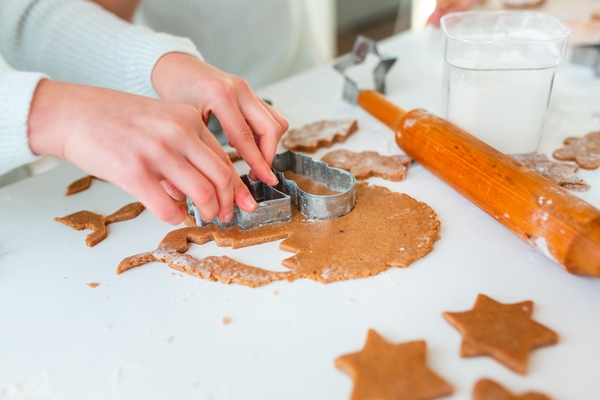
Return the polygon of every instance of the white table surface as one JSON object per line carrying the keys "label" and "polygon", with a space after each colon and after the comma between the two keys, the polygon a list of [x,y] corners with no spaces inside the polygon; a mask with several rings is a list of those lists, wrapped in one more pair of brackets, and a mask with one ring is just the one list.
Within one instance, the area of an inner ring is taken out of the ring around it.
{"label": "white table surface", "polygon": [[[52,220],[83,209],[106,215],[135,199],[108,183],[96,181],[88,191],[65,198],[66,186],[84,174],[67,164],[0,190],[0,399],[348,399],[352,381],[333,366],[335,357],[362,349],[368,328],[374,328],[392,343],[421,339],[427,340],[429,366],[456,387],[453,399],[469,399],[474,382],[485,375],[516,391],[539,390],[557,399],[600,399],[600,279],[570,275],[417,164],[411,168],[405,181],[394,183],[373,177],[370,182],[407,194],[432,206],[441,221],[441,237],[432,253],[405,269],[391,269],[374,277],[325,285],[311,281],[275,282],[255,289],[206,281],[174,271],[161,263],[152,263],[117,276],[114,271],[122,258],[153,249],[172,228],[146,211],[134,220],[109,225],[109,237],[91,249],[83,243],[87,232],[76,231]],[[528,375],[519,376],[488,357],[461,359],[458,354],[461,337],[441,316],[442,311],[470,310],[479,292],[506,303],[534,300],[534,319],[558,332],[560,344],[532,351]],[[342,78],[328,65],[263,89],[259,95],[272,100],[294,127],[323,118],[356,117],[361,130],[334,149],[375,150],[387,155],[400,153],[393,140],[392,132],[365,112],[341,100]],[[391,100],[407,109],[422,107],[438,113],[440,105],[442,62],[436,32],[401,34],[381,43],[380,50],[400,57],[388,78],[388,94]],[[558,69],[541,151],[551,154],[566,136],[584,134],[600,127],[600,79],[594,79],[591,70],[566,63]],[[192,245],[190,252],[196,256],[225,254],[252,265],[281,270],[280,261],[290,255],[279,250],[278,242],[242,250]],[[577,195],[600,207],[600,170],[579,172],[593,189]],[[100,282],[100,287],[88,288],[88,282]],[[231,317],[231,324],[223,325],[222,317]],[[320,150],[314,157],[319,158],[328,150]],[[363,67],[358,76],[368,76]]]}

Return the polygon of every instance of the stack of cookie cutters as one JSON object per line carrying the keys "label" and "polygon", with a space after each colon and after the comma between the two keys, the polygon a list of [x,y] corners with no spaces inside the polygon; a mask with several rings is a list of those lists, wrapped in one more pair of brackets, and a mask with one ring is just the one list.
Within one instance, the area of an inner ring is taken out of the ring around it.
{"label": "stack of cookie cutters", "polygon": [[582,45],[575,46],[573,50],[572,61],[574,63],[586,66],[591,67],[595,73],[595,77],[600,77],[600,43],[596,44]]}
{"label": "stack of cookie cutters", "polygon": [[[197,226],[203,226],[209,224],[215,224],[222,228],[237,226],[244,230],[258,226],[278,222],[290,221],[292,217],[292,201],[301,213],[309,219],[325,220],[340,217],[349,213],[354,208],[356,199],[355,190],[356,181],[354,176],[347,171],[330,167],[322,161],[316,161],[307,156],[290,151],[276,155],[272,168],[280,183],[273,187],[259,181],[253,181],[246,174],[241,177],[258,204],[257,209],[249,214],[234,204],[233,217],[229,222],[222,222],[218,217],[210,221],[203,220],[198,209],[188,197],[187,201],[189,214],[195,217]],[[295,181],[287,179],[284,175],[284,171],[290,171],[303,176],[316,183],[322,184],[329,189],[340,193],[329,195],[319,195],[308,193],[298,187]]]}

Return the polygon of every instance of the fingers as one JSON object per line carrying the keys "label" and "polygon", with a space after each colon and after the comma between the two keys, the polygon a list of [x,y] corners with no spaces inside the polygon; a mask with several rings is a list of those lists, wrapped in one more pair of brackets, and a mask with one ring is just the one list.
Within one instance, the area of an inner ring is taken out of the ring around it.
{"label": "fingers", "polygon": [[427,23],[439,27],[441,18],[447,14],[454,12],[464,11],[469,9],[477,0],[438,0],[437,3],[436,8],[429,18]]}
{"label": "fingers", "polygon": [[165,191],[170,196],[174,199],[180,201],[184,199],[185,198],[185,194],[178,189],[177,187],[167,180],[164,179],[159,182]]}
{"label": "fingers", "polygon": [[163,189],[158,181],[150,173],[145,173],[136,175],[135,180],[128,184],[119,184],[122,188],[141,201],[146,208],[159,218],[164,221],[173,225],[181,224],[187,212],[185,207],[177,204],[171,199]]}
{"label": "fingers", "polygon": [[222,94],[228,94],[221,97],[222,102],[213,110],[228,136],[230,143],[250,166],[253,173],[262,181],[272,185],[278,183],[270,168],[275,155],[280,138],[287,129],[288,123],[277,111],[256,96],[244,80],[234,77],[231,88]]}
{"label": "fingers", "polygon": [[242,110],[252,130],[257,138],[258,147],[266,162],[271,165],[275,156],[279,142],[282,136],[288,130],[288,123],[286,119],[282,117],[280,113],[271,106],[259,98],[255,97],[260,103],[250,102],[243,102]]}
{"label": "fingers", "polygon": [[223,128],[228,135],[231,144],[248,164],[257,177],[264,182],[270,185],[276,185],[278,181],[267,162],[260,151],[255,141],[254,135],[241,112],[237,107],[231,107],[219,113],[215,112],[220,121]]}
{"label": "fingers", "polygon": [[[256,208],[256,202],[247,187],[242,181],[234,167],[228,154],[224,150],[209,130],[202,126],[198,134],[203,143],[205,143],[228,168],[231,172],[233,189],[233,197],[236,204],[245,211],[250,212]],[[232,218],[223,219],[224,214],[220,213],[219,218],[223,221],[228,221]]]}

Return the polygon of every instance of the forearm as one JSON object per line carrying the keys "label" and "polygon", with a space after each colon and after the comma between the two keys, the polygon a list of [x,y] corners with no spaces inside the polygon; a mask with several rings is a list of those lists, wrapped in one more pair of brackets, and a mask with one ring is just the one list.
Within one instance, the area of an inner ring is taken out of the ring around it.
{"label": "forearm", "polygon": [[127,23],[92,2],[79,0],[5,0],[0,3],[0,50],[12,66],[20,70],[44,72],[56,80],[107,87],[138,94],[156,96],[150,78],[155,64],[163,55],[172,52],[181,52],[201,57],[191,41],[169,35],[156,33],[146,28]]}

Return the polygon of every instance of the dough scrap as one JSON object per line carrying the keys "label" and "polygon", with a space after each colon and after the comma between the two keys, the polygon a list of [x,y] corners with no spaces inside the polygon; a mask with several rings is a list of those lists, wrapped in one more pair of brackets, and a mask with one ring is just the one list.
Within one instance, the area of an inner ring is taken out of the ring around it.
{"label": "dough scrap", "polygon": [[318,149],[322,147],[331,147],[334,142],[344,142],[347,137],[358,130],[358,124],[356,120],[352,119],[347,119],[343,120],[328,120],[318,121],[308,124],[296,129],[291,129],[282,137],[282,144],[287,148],[294,151],[299,151],[313,153]]}
{"label": "dough scrap", "polygon": [[553,331],[531,319],[533,308],[533,302],[529,301],[513,304],[502,304],[480,293],[472,310],[461,312],[447,312],[443,313],[444,318],[456,329],[460,332],[463,338],[460,351],[462,357],[486,355],[491,357],[513,371],[520,374],[525,375],[530,351],[534,348],[556,344],[559,336]]}
{"label": "dough scrap", "polygon": [[343,169],[350,172],[358,179],[365,179],[374,176],[393,181],[399,181],[404,179],[410,163],[412,159],[405,155],[384,156],[374,151],[366,151],[358,153],[342,149],[330,152],[323,156],[321,160],[325,162],[331,167]]}
{"label": "dough scrap", "polygon": [[453,394],[452,386],[428,368],[426,364],[426,342],[422,340],[396,344],[392,344],[386,341],[374,330],[370,329],[363,349],[359,352],[342,356],[335,360],[335,366],[351,377],[354,382],[351,400],[366,400],[375,399],[384,400],[407,399],[411,400],[432,399]]}
{"label": "dough scrap", "polygon": [[91,175],[82,178],[75,181],[68,186],[65,195],[66,196],[72,195],[86,190],[90,187],[93,180],[94,179],[98,179]]}
{"label": "dough scrap", "polygon": [[85,239],[87,246],[92,247],[105,239],[108,235],[106,225],[113,223],[132,219],[138,216],[145,208],[140,202],[134,202],[123,207],[114,213],[106,217],[86,210],[81,211],[62,217],[58,217],[54,218],[55,221],[60,222],[77,230],[89,229],[93,231]]}
{"label": "dough scrap", "polygon": [[600,131],[595,131],[588,134],[581,138],[579,137],[569,137],[563,142],[564,146],[558,149],[553,152],[553,157],[559,160],[566,161],[575,161],[581,168],[591,170],[598,168],[600,165]]}
{"label": "dough scrap", "polygon": [[[359,183],[356,187],[357,200],[354,210],[345,216],[330,220],[308,220],[293,207],[292,221],[265,225],[244,231],[236,226],[222,229],[213,224],[200,227],[182,228],[168,233],[156,250],[126,258],[118,266],[117,273],[154,261],[166,262],[170,267],[205,279],[227,283],[233,282],[252,287],[260,286],[275,280],[292,280],[306,278],[325,283],[375,275],[391,267],[405,267],[432,251],[434,243],[438,238],[439,224],[435,213],[428,205],[403,194],[393,192],[383,187]],[[199,260],[185,253],[189,242],[201,245],[213,239],[218,246],[230,246],[234,249],[282,239],[280,250],[296,253],[281,263],[290,270],[283,272],[273,272],[240,263],[228,257],[209,257]]]}
{"label": "dough scrap", "polygon": [[575,174],[578,169],[578,165],[574,164],[553,161],[549,159],[543,154],[536,154],[532,155],[512,155],[513,158],[535,172],[541,175],[566,189],[574,191],[584,191],[589,190],[590,186],[582,179]]}
{"label": "dough scrap", "polygon": [[472,399],[475,400],[552,400],[547,396],[537,392],[528,392],[518,396],[513,394],[497,383],[489,379],[480,379],[473,388]]}

